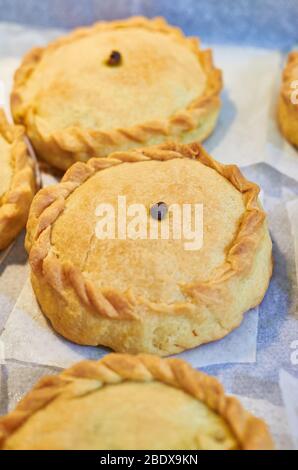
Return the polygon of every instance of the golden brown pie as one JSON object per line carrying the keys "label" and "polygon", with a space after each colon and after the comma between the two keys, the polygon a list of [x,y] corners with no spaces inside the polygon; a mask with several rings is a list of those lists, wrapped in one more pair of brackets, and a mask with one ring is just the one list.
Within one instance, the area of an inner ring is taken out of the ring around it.
{"label": "golden brown pie", "polygon": [[8,124],[4,112],[0,109],[0,250],[4,249],[10,244],[20,231],[26,224],[30,206],[36,189],[34,165],[28,153],[24,137],[24,128],[20,126],[16,126]]}
{"label": "golden brown pie", "polygon": [[185,37],[180,30],[169,25],[162,18],[148,19],[141,17],[134,17],[126,20],[98,23],[91,27],[79,29],[43,48],[33,50],[25,58],[16,75],[11,101],[12,110],[15,121],[24,125],[38,155],[53,165],[65,171],[75,161],[86,161],[91,157],[104,157],[112,152],[176,139],[186,142],[205,139],[213,130],[220,109],[221,72],[213,67],[211,50],[201,50],[197,39]]}
{"label": "golden brown pie", "polygon": [[282,83],[278,108],[278,118],[281,131],[288,141],[298,147],[298,52],[293,52],[289,54],[287,63],[283,73]]}
{"label": "golden brown pie", "polygon": [[269,432],[264,422],[245,411],[237,399],[225,395],[222,386],[214,377],[208,376],[191,368],[186,362],[176,359],[161,359],[155,356],[145,355],[134,356],[117,354],[111,354],[98,361],[85,361],[77,364],[56,376],[44,377],[10,414],[0,419],[0,450],[73,450],[80,449],[95,450],[160,449],[177,450],[188,449],[239,450],[272,449],[273,445]]}
{"label": "golden brown pie", "polygon": [[[26,244],[32,271],[32,284],[42,310],[60,334],[79,344],[107,346],[119,352],[146,352],[164,355],[176,353],[222,337],[241,324],[244,312],[260,303],[266,291],[272,273],[271,242],[264,212],[258,202],[259,186],[246,180],[237,167],[218,163],[198,144],[165,143],[158,146],[124,152],[117,152],[106,158],[91,159],[88,163],[78,162],[67,171],[60,184],[41,190],[34,199],[28,221]],[[199,227],[193,233],[198,236],[201,221],[203,243],[189,246],[189,242],[196,242],[198,238],[184,236],[184,205],[192,208],[203,206],[203,217],[189,220]],[[117,231],[100,232],[97,227],[106,219],[99,217],[102,206],[115,210],[109,220]],[[127,227],[123,228],[114,218],[120,214],[119,196],[126,199],[127,211]],[[160,201],[170,210],[161,221],[153,217],[152,210]],[[130,216],[138,204],[145,210],[136,231],[131,230],[130,222],[138,225],[139,219]],[[169,227],[168,238],[162,238],[162,227]],[[172,207],[182,210],[177,219]],[[175,229],[183,224],[179,238]],[[157,226],[158,234],[150,231]]]}

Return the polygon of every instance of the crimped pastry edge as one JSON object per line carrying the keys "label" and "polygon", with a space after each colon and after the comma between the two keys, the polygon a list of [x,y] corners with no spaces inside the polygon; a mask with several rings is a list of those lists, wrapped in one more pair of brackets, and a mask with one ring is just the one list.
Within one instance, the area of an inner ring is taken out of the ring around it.
{"label": "crimped pastry edge", "polygon": [[[273,449],[273,442],[267,427],[263,421],[247,412],[235,397],[226,396],[222,385],[214,378],[194,369],[184,361],[179,359],[161,359],[156,356],[143,354],[137,355],[120,354],[112,353],[97,361],[83,361],[76,364],[56,376],[47,376],[41,379],[33,389],[20,401],[15,410],[0,419],[0,449],[3,449],[8,438],[16,432],[33,415],[64,394],[70,399],[88,393],[88,381],[90,382],[89,393],[97,390],[104,386],[118,384],[125,381],[146,382],[157,381],[182,390],[203,403],[223,418],[230,428],[236,439],[241,450],[268,450]],[[86,385],[75,388],[75,382],[80,379],[86,381]],[[98,381],[98,386],[94,388],[94,381]]]}
{"label": "crimped pastry edge", "polygon": [[289,142],[298,147],[298,105],[291,102],[291,94],[294,90],[290,88],[291,81],[298,80],[298,77],[293,75],[294,68],[298,68],[298,51],[293,51],[288,56],[287,62],[284,69],[282,77],[282,81],[278,105],[278,112],[277,114],[279,126],[282,133]]}
{"label": "crimped pastry edge", "polygon": [[0,108],[0,135],[10,144],[12,144],[11,151],[11,158],[13,162],[13,171],[12,180],[9,189],[0,199],[0,250],[5,249],[14,239],[26,224],[30,206],[36,190],[35,170],[33,161],[29,155],[25,140],[25,129],[21,126],[17,126],[9,124],[6,118],[4,111]]}
{"label": "crimped pastry edge", "polygon": [[[35,48],[25,56],[21,65],[15,74],[14,85],[11,97],[11,107],[15,122],[25,125],[28,134],[37,152],[41,157],[60,169],[65,170],[73,163],[77,161],[85,161],[94,156],[102,157],[118,150],[126,150],[140,145],[144,146],[178,138],[184,138],[194,130],[202,128],[200,140],[206,138],[212,131],[215,125],[220,106],[220,100],[219,96],[222,86],[222,78],[221,71],[213,66],[211,49],[201,51],[197,38],[185,37],[180,29],[169,25],[163,18],[148,19],[144,17],[133,17],[126,20],[96,23],[91,27],[82,28],[75,30],[67,36],[57,39],[44,48]],[[127,128],[115,129],[108,131],[103,131],[96,129],[83,129],[79,127],[70,127],[66,129],[45,133],[37,123],[34,117],[34,108],[26,105],[23,94],[23,89],[34,70],[48,49],[50,50],[96,32],[120,28],[129,28],[137,26],[171,35],[196,55],[207,77],[207,85],[204,93],[195,99],[184,109],[177,112],[167,120],[147,122]],[[203,124],[208,123],[205,130]]]}
{"label": "crimped pastry edge", "polygon": [[[203,164],[215,170],[237,188],[245,197],[246,209],[236,237],[229,250],[225,263],[218,268],[215,277],[203,282],[194,282],[183,286],[183,291],[187,300],[197,304],[204,305],[214,302],[220,296],[230,280],[233,276],[243,276],[250,271],[254,261],[255,254],[262,239],[266,215],[258,203],[259,187],[255,184],[247,181],[235,165],[224,165],[215,161],[198,143],[188,144],[167,143],[156,146],[125,152],[117,152],[106,158],[91,159],[86,163],[76,163],[65,174],[60,184],[42,189],[36,196],[32,204],[27,226],[26,246],[32,271],[37,278],[43,278],[46,282],[59,295],[66,288],[71,288],[82,305],[90,309],[98,315],[105,318],[131,320],[139,318],[136,307],[145,300],[137,298],[129,291],[120,293],[111,287],[106,291],[101,291],[89,280],[70,261],[62,263],[51,249],[51,234],[52,226],[64,209],[67,197],[89,178],[99,171],[124,162],[137,162],[155,160],[167,160],[177,158],[186,158],[197,159]],[[153,304],[149,299],[150,309],[177,314],[182,311],[180,302],[175,311],[175,304]]]}

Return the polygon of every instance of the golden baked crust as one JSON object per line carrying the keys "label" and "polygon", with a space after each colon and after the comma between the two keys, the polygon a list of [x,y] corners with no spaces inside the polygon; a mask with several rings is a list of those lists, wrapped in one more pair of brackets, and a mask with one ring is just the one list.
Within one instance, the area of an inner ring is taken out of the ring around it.
{"label": "golden baked crust", "polygon": [[34,164],[29,156],[24,138],[25,138],[24,128],[20,126],[16,126],[8,124],[4,113],[0,108],[0,214],[0,250],[4,249],[10,244],[20,231],[26,224],[30,206],[36,189]]}
{"label": "golden baked crust", "polygon": [[[63,171],[76,161],[86,161],[91,157],[104,157],[112,152],[177,139],[184,142],[204,140],[212,131],[216,122],[220,106],[219,94],[222,86],[220,70],[213,67],[211,50],[200,50],[197,39],[185,37],[179,29],[169,26],[162,18],[148,19],[141,17],[135,17],[125,20],[98,23],[91,27],[79,29],[55,41],[46,47],[32,50],[24,59],[16,74],[11,100],[12,113],[16,122],[24,125],[38,155]],[[106,65],[107,58],[113,49],[118,49],[123,57],[121,66],[112,67]]]}
{"label": "golden baked crust", "polygon": [[[80,344],[96,345],[101,344],[120,352],[146,352],[164,355],[175,353],[223,337],[241,323],[244,312],[260,303],[268,286],[272,270],[271,243],[264,212],[258,202],[259,186],[246,180],[236,166],[219,164],[198,144],[166,144],[125,152],[117,152],[106,158],[91,159],[88,163],[77,163],[67,171],[60,184],[41,190],[34,199],[27,226],[26,246],[32,271],[32,282],[35,293],[43,311],[58,332],[69,339]],[[115,204],[118,193],[127,196],[127,203],[140,202],[150,207],[162,197],[167,204],[204,203],[204,244],[200,251],[186,251],[181,240],[98,240],[95,235],[96,218],[95,208],[99,202]]]}
{"label": "golden baked crust", "polygon": [[280,95],[278,107],[278,120],[281,131],[288,141],[298,147],[298,103],[292,103],[292,96],[295,90],[292,85],[295,80],[298,84],[298,52],[293,52],[289,54],[287,63],[284,70],[283,75]]}
{"label": "golden baked crust", "polygon": [[264,422],[245,411],[237,399],[225,395],[222,387],[216,379],[193,369],[184,361],[176,359],[161,359],[155,356],[145,355],[132,356],[121,354],[111,354],[98,361],[85,361],[78,363],[56,376],[44,377],[18,405],[14,411],[0,419],[0,449],[8,450],[19,449],[28,450],[63,449],[67,450],[78,449],[174,449],[216,449],[265,450],[273,448],[272,440]]}

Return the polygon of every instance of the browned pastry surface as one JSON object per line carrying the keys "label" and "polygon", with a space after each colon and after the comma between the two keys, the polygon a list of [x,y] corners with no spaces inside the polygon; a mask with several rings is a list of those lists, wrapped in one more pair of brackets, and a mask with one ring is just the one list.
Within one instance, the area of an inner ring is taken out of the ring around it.
{"label": "browned pastry surface", "polygon": [[4,249],[13,241],[20,231],[26,224],[29,210],[36,188],[34,165],[30,157],[26,146],[24,128],[21,126],[15,126],[8,123],[5,116],[4,112],[0,109],[0,250]]}
{"label": "browned pastry surface", "polygon": [[[24,125],[38,155],[53,165],[65,171],[75,161],[86,161],[92,157],[103,157],[114,151],[127,149],[175,139],[186,142],[205,139],[214,129],[220,106],[221,72],[213,66],[211,50],[201,50],[197,39],[185,37],[180,30],[169,25],[162,18],[148,19],[141,17],[135,17],[125,20],[98,23],[90,27],[78,29],[43,48],[35,49],[27,54],[16,74],[11,100],[12,111],[15,121]],[[118,54],[120,58],[119,63],[110,59]]]}

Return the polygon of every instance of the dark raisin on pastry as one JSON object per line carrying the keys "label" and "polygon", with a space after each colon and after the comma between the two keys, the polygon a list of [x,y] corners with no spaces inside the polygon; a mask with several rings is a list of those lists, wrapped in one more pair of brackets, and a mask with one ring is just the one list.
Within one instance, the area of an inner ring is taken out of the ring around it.
{"label": "dark raisin on pastry", "polygon": [[122,61],[122,57],[120,52],[115,50],[113,50],[110,55],[106,62],[107,65],[112,66],[118,66],[120,65]]}
{"label": "dark raisin on pastry", "polygon": [[156,220],[160,221],[166,217],[168,210],[166,203],[162,202],[158,202],[151,207],[150,211],[152,218],[156,219]]}

